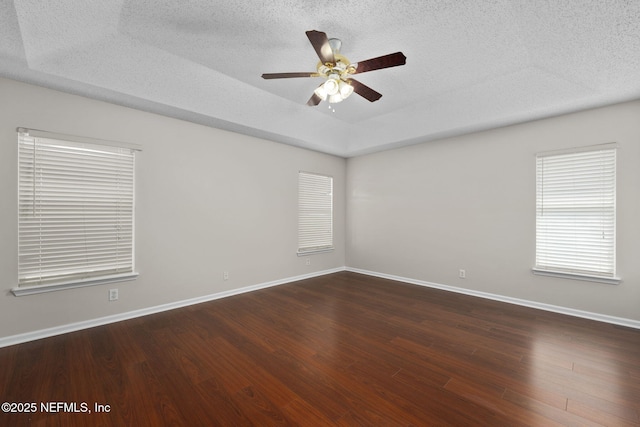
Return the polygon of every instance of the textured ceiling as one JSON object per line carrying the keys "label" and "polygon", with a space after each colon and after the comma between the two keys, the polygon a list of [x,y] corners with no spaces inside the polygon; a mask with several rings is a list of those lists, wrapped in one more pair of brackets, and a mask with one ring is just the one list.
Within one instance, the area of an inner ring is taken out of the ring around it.
{"label": "textured ceiling", "polygon": [[[346,157],[640,98],[640,0],[615,1],[471,0],[358,0],[327,1],[319,0],[192,1],[159,0],[0,0],[0,75],[174,117]],[[318,59],[304,32],[313,29],[342,40],[342,53],[354,62],[398,51],[407,55],[407,65],[360,74],[358,80],[383,94],[383,98],[372,104],[355,94],[330,110],[325,102],[314,108],[304,105],[321,79],[262,80],[261,73],[314,71]]]}

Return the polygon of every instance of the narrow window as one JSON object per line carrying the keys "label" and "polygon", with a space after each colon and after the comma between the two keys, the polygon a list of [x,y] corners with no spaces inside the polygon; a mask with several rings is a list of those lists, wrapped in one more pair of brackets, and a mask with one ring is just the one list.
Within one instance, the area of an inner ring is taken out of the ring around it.
{"label": "narrow window", "polygon": [[333,177],[303,172],[299,172],[299,204],[298,227],[298,255],[333,250]]}

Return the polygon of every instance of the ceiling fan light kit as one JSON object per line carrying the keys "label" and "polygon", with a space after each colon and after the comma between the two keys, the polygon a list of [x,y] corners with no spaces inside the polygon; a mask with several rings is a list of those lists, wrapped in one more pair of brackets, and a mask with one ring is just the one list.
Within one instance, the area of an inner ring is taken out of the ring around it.
{"label": "ceiling fan light kit", "polygon": [[398,52],[356,63],[352,63],[344,56],[340,54],[341,40],[334,38],[328,39],[325,33],[314,30],[306,31],[306,33],[320,60],[316,68],[317,72],[269,73],[263,74],[261,78],[268,79],[307,77],[321,77],[325,80],[314,92],[306,105],[315,106],[322,101],[333,103],[341,102],[355,92],[371,102],[377,101],[383,95],[350,77],[354,74],[402,65],[406,64],[406,58],[402,52]]}
{"label": "ceiling fan light kit", "polygon": [[340,78],[336,73],[328,76],[326,81],[317,88],[315,89],[314,93],[323,101],[327,101],[330,103],[337,103],[342,101],[351,95],[354,90],[350,84]]}

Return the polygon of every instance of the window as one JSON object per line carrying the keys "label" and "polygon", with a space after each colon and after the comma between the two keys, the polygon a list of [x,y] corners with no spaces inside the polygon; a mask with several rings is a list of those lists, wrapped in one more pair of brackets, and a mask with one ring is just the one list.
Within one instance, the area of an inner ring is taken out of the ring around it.
{"label": "window", "polygon": [[615,278],[616,194],[616,146],[606,145],[577,151],[542,154],[537,155],[536,204],[536,259],[534,273],[614,283],[618,283],[619,279]]}
{"label": "window", "polygon": [[303,172],[299,172],[299,188],[298,245],[298,254],[302,255],[317,252],[333,250],[333,177]]}
{"label": "window", "polygon": [[19,129],[18,141],[19,145],[18,250],[19,254],[18,287],[11,290],[16,296],[74,287],[132,279],[137,275],[134,271],[134,173],[135,149],[89,143],[79,138],[75,140],[38,136],[54,134]]}

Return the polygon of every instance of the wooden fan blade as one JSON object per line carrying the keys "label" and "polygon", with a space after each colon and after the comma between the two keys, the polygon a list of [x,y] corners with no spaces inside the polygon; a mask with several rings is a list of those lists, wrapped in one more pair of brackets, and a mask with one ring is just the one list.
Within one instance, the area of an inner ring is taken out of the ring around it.
{"label": "wooden fan blade", "polygon": [[314,92],[310,99],[308,100],[307,105],[310,106],[317,106],[322,100],[322,98],[320,97]]}
{"label": "wooden fan blade", "polygon": [[315,50],[318,56],[323,64],[330,63],[334,64],[335,62],[333,51],[329,43],[326,33],[314,30],[311,30],[306,32],[308,38]]}
{"label": "wooden fan blade", "polygon": [[406,56],[401,52],[394,53],[358,62],[355,74],[386,68],[403,65],[407,64],[406,63]]}
{"label": "wooden fan blade", "polygon": [[383,96],[376,91],[354,79],[348,79],[347,82],[354,88],[354,92],[358,94],[371,102],[375,102]]}
{"label": "wooden fan blade", "polygon": [[275,79],[288,78],[311,77],[318,77],[321,75],[316,72],[291,72],[287,73],[268,73],[262,74],[262,79]]}

